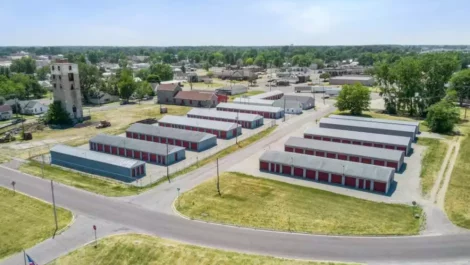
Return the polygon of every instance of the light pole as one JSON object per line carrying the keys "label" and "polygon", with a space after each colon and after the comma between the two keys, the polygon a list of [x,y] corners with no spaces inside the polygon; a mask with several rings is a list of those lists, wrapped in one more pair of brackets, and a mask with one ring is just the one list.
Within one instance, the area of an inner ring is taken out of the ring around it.
{"label": "light pole", "polygon": [[236,143],[238,146],[238,132],[239,118],[239,111],[237,112],[236,123]]}
{"label": "light pole", "polygon": [[217,190],[220,197],[221,195],[220,188],[220,184],[219,169],[219,162],[218,164],[219,159],[217,158],[216,162],[217,160]]}
{"label": "light pole", "polygon": [[58,224],[56,208],[55,200],[54,189],[53,182],[52,180],[50,181],[51,185],[52,200],[53,204],[53,209],[55,224],[55,229],[53,237],[54,238],[56,233],[58,229]]}
{"label": "light pole", "polygon": [[12,181],[11,184],[13,188],[14,194],[16,194],[16,189],[15,188],[16,182],[14,181]]}
{"label": "light pole", "polygon": [[169,153],[168,138],[166,140],[166,152],[167,150],[166,158],[166,162],[167,176],[168,182],[171,183],[169,175],[169,166],[168,168],[169,160]]}

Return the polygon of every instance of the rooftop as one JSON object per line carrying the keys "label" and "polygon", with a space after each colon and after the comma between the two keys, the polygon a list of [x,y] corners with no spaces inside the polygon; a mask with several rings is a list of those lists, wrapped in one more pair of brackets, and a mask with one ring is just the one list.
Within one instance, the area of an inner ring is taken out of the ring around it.
{"label": "rooftop", "polygon": [[245,110],[254,111],[273,112],[282,112],[283,110],[282,108],[278,107],[267,106],[251,105],[246,104],[228,103],[219,103],[216,108],[225,108],[232,109]]}
{"label": "rooftop", "polygon": [[10,105],[0,105],[0,112],[5,112],[12,111],[12,109]]}
{"label": "rooftop", "polygon": [[311,127],[304,132],[305,134],[318,135],[328,137],[332,137],[352,140],[365,141],[377,143],[386,143],[394,145],[409,146],[411,142],[411,137],[406,137],[389,135],[369,133],[350,131],[331,129],[315,127]]}
{"label": "rooftop", "polygon": [[[121,148],[125,148],[143,152],[152,153],[160,155],[167,155],[167,145],[165,144],[158,143],[140,140],[129,138],[111,135],[100,134],[90,139],[90,143],[91,142],[115,146]],[[168,145],[168,152],[169,154],[180,151],[186,149],[178,146]]]}
{"label": "rooftop", "polygon": [[396,124],[379,123],[373,122],[362,121],[352,120],[340,119],[326,118],[322,118],[320,121],[320,127],[322,123],[340,125],[342,125],[354,127],[371,128],[384,130],[409,132],[414,134],[416,129],[411,126]]}
{"label": "rooftop", "polygon": [[172,91],[176,90],[177,87],[179,87],[179,84],[175,83],[172,83],[164,84],[163,83],[159,85],[157,91],[159,90],[162,91]]}
{"label": "rooftop", "polygon": [[275,101],[274,100],[270,100],[255,98],[250,98],[252,97],[244,98],[240,97],[234,99],[233,102],[239,104],[249,104],[258,105],[269,106],[273,106]]}
{"label": "rooftop", "polygon": [[275,90],[271,91],[264,93],[259,94],[251,96],[250,98],[255,99],[255,98],[258,99],[262,99],[273,96],[279,95],[283,95],[284,93],[282,91],[278,90]]}
{"label": "rooftop", "polygon": [[210,101],[214,95],[214,92],[210,93],[198,91],[180,91],[175,97],[175,99],[190,100],[201,101],[205,100],[209,100]]}
{"label": "rooftop", "polygon": [[286,146],[303,148],[340,153],[365,157],[369,157],[386,160],[395,161],[399,161],[403,155],[403,151],[377,148],[372,147],[362,146],[340,143],[309,139],[297,137],[290,137],[285,143]]}
{"label": "rooftop", "polygon": [[254,121],[259,119],[263,119],[263,117],[259,115],[255,114],[239,113],[222,111],[218,111],[215,109],[213,109],[193,108],[192,110],[187,113],[187,115],[195,115],[207,117],[215,117],[225,119],[229,119],[236,120],[238,115],[239,121]]}
{"label": "rooftop", "polygon": [[341,76],[331,77],[330,80],[351,80],[364,81],[368,81],[373,79],[373,77],[371,76],[358,76],[344,75],[346,76]]}
{"label": "rooftop", "polygon": [[187,126],[210,129],[215,130],[228,131],[236,128],[241,126],[235,123],[227,122],[216,121],[212,120],[196,119],[186,117],[166,115],[158,121],[165,123]]}
{"label": "rooftop", "polygon": [[390,181],[394,173],[394,169],[390,168],[365,164],[327,158],[294,153],[277,151],[270,151],[265,152],[260,158],[260,161],[267,161],[287,165],[292,165],[295,167],[299,167],[331,173],[333,174],[344,175],[377,181],[387,182]]}
{"label": "rooftop", "polygon": [[393,120],[386,119],[370,118],[353,116],[345,115],[330,115],[329,118],[339,119],[350,120],[362,121],[371,122],[381,123],[394,124],[412,126],[419,126],[419,121],[413,121]]}
{"label": "rooftop", "polygon": [[133,168],[133,167],[145,164],[144,162],[122,157],[117,156],[109,154],[92,151],[84,149],[58,144],[51,148],[50,152],[55,152],[64,154],[80,158],[83,158],[96,161],[107,164],[119,166],[127,168]]}
{"label": "rooftop", "polygon": [[211,138],[215,138],[216,136],[208,133],[191,131],[180,129],[175,128],[163,127],[156,125],[151,125],[136,123],[127,128],[127,132],[133,132],[162,137],[164,137],[192,142],[199,142]]}

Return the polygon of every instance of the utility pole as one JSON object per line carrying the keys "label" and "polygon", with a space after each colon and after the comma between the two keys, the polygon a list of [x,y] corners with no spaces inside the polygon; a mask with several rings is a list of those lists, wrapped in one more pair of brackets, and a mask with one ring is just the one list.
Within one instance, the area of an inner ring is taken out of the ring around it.
{"label": "utility pole", "polygon": [[169,153],[168,138],[166,140],[166,147],[167,151],[166,160],[167,178],[169,183],[171,183],[169,175],[169,166],[168,168],[169,160]]}
{"label": "utility pole", "polygon": [[12,181],[11,184],[13,188],[14,194],[16,194],[16,189],[15,188],[16,182],[14,181]]}
{"label": "utility pole", "polygon": [[53,182],[52,180],[50,181],[51,185],[52,200],[53,204],[53,209],[55,224],[55,229],[53,239],[55,236],[56,231],[57,233],[58,227],[57,215],[56,208],[55,200],[54,189]]}
{"label": "utility pole", "polygon": [[238,132],[239,118],[239,111],[237,112],[236,125],[236,143],[238,146]]}
{"label": "utility pole", "polygon": [[42,171],[42,178],[44,178],[44,155],[41,155],[42,159],[42,163],[41,167]]}
{"label": "utility pole", "polygon": [[221,195],[220,189],[220,185],[219,170],[219,166],[218,159],[219,161],[218,157],[216,161],[217,161],[217,190],[220,197]]}
{"label": "utility pole", "polygon": [[284,115],[283,120],[285,123],[286,119],[286,98],[284,95]]}

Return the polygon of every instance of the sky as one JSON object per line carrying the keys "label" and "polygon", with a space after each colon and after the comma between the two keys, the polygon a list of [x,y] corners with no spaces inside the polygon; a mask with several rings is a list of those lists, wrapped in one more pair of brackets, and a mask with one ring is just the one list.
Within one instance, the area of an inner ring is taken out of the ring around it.
{"label": "sky", "polygon": [[133,46],[188,46],[211,45],[236,46],[291,45],[352,45],[397,44],[408,45],[431,44],[470,45],[470,0],[273,0],[78,0],[0,0],[0,46],[51,46],[74,45]]}

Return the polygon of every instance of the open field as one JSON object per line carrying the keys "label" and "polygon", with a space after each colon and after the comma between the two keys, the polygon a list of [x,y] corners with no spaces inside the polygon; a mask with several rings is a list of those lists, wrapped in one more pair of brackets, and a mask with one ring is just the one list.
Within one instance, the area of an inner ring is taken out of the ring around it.
{"label": "open field", "polygon": [[245,97],[253,96],[258,94],[265,93],[265,91],[257,90],[250,90],[247,92],[242,94],[231,96],[229,96],[229,102],[233,101],[236,98],[242,97],[247,96]]}
{"label": "open field", "polygon": [[421,180],[421,186],[423,195],[427,195],[431,190],[437,177],[437,175],[443,163],[448,147],[449,147],[447,143],[441,140],[430,138],[419,138],[418,143],[420,145],[427,146],[427,150],[426,150],[422,160],[421,172],[420,176]]}
{"label": "open field", "polygon": [[[445,200],[445,210],[450,220],[457,225],[465,228],[470,229],[470,150],[470,123],[466,121],[458,126],[463,136],[460,137],[460,149],[452,173]],[[463,109],[461,109],[461,117],[463,120]]]}
{"label": "open field", "polygon": [[340,263],[326,262],[313,262],[294,260],[276,258],[267,256],[263,256],[244,254],[189,245],[155,237],[137,234],[128,234],[124,235],[113,236],[103,239],[98,242],[98,248],[94,248],[92,244],[81,248],[69,254],[49,263],[49,265],[122,265],[133,264],[137,265],[158,264],[186,264],[196,265],[200,264],[209,265],[223,265],[251,264],[278,265],[318,265],[322,264],[337,265]]}
{"label": "open field", "polygon": [[[31,247],[40,242],[52,236],[55,229],[54,219],[52,206],[44,202],[40,201],[19,193],[14,193],[13,191],[0,187],[0,254],[0,260],[5,257]],[[57,208],[58,221],[59,229],[63,229],[72,221],[72,213],[62,208]]]}
{"label": "open field", "polygon": [[[164,177],[159,181],[151,185],[139,187],[122,183],[114,180],[101,177],[95,177],[75,171],[69,170],[59,167],[45,164],[44,167],[44,177],[71,186],[107,196],[127,196],[134,195],[152,188],[168,180]],[[238,145],[233,145],[213,155],[202,160],[197,164],[188,167],[180,171],[178,171],[170,175],[171,179],[181,176],[209,163],[214,162],[217,158],[221,158],[230,154],[270,134],[277,126],[273,126],[238,143]],[[21,165],[20,170],[25,173],[37,176],[42,176],[42,164],[31,159],[28,163]]]}
{"label": "open field", "polygon": [[221,196],[217,194],[215,179],[212,179],[181,195],[175,204],[178,210],[183,214],[191,218],[243,226],[297,232],[344,235],[411,235],[419,233],[423,218],[415,219],[414,214],[421,214],[421,209],[405,205],[378,203],[325,191],[247,175],[233,172],[222,174],[220,178]]}

